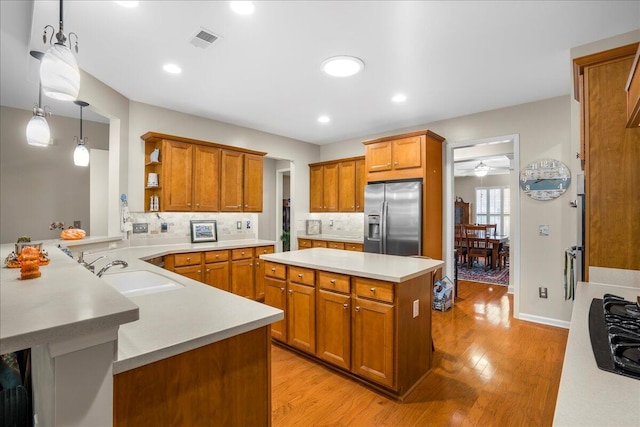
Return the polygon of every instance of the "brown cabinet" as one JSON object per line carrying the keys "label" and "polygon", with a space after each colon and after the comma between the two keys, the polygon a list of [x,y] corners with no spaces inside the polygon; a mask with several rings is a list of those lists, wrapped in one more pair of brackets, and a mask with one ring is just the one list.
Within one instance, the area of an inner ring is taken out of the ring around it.
{"label": "brown cabinet", "polygon": [[454,205],[454,224],[470,224],[471,216],[470,204],[463,201],[456,201]]}
{"label": "brown cabinet", "polygon": [[316,355],[321,359],[347,370],[351,369],[351,298],[349,294],[345,294],[319,289],[318,294],[317,329],[317,348]]}
{"label": "brown cabinet", "polygon": [[229,254],[229,250],[222,250],[218,251],[205,252],[204,267],[204,283],[226,291],[230,291],[230,277]]}
{"label": "brown cabinet", "polygon": [[255,300],[256,299],[255,288],[255,273],[253,253],[253,248],[245,248],[241,249],[232,249],[231,274],[231,293]]}
{"label": "brown cabinet", "polygon": [[331,163],[322,165],[310,165],[310,212],[338,212],[338,163]]}
{"label": "brown cabinet", "polygon": [[[266,153],[242,149],[170,135],[149,132],[141,137],[145,142],[145,211],[151,211],[150,200],[153,196],[159,197],[159,211],[246,212],[261,212],[263,205],[263,157]],[[148,173],[157,173],[159,178],[158,187],[147,187]],[[150,162],[151,153],[156,149],[160,150],[160,162]]]}
{"label": "brown cabinet", "polygon": [[627,122],[626,126],[629,128],[634,128],[640,126],[640,47],[639,45],[629,75],[626,87],[627,95]]}
{"label": "brown cabinet", "polygon": [[365,173],[363,156],[319,163],[310,164],[310,212],[362,212],[364,208],[364,189],[366,177]]}
{"label": "brown cabinet", "polygon": [[287,285],[287,343],[291,346],[312,354],[315,353],[315,288],[311,286],[301,284],[290,281]]}
{"label": "brown cabinet", "polygon": [[366,167],[365,160],[366,159],[362,158],[355,161],[355,168],[356,172],[355,181],[355,196],[356,212],[364,212],[364,193],[365,187],[367,183],[366,176]]}
{"label": "brown cabinet", "polygon": [[298,249],[308,249],[312,247],[312,240],[308,239],[298,239]]}
{"label": "brown cabinet", "polygon": [[398,171],[406,169],[420,169],[422,166],[422,135],[418,135],[387,141],[378,142],[367,145],[366,149],[367,169],[368,173],[373,173],[391,171]]}
{"label": "brown cabinet", "polygon": [[362,252],[364,251],[363,246],[363,244],[355,243],[345,243],[345,250]]}
{"label": "brown cabinet", "polygon": [[202,281],[203,277],[202,272],[202,254],[198,252],[193,253],[185,253],[169,255],[165,256],[165,268],[176,273],[197,281]]}
{"label": "brown cabinet", "polygon": [[363,252],[363,244],[357,243],[351,243],[328,241],[322,240],[306,239],[298,238],[298,249],[318,248],[326,248],[356,251]]}
{"label": "brown cabinet", "polygon": [[312,240],[312,247],[315,248],[327,248],[327,241],[321,240]]}
{"label": "brown cabinet", "polygon": [[583,57],[574,59],[574,81],[581,112],[581,149],[585,180],[585,280],[588,280],[588,270],[590,266],[636,270],[640,270],[640,253],[636,248],[640,232],[640,198],[638,192],[640,153],[640,130],[627,128],[627,95],[625,89],[638,47],[636,43]]}
{"label": "brown cabinet", "polygon": [[271,324],[271,337],[282,342],[287,342],[287,327],[288,315],[286,309],[287,294],[286,289],[287,285],[285,280],[272,277],[269,277],[269,269],[265,273],[265,304],[281,310],[284,312],[284,319]]}
{"label": "brown cabinet", "polygon": [[265,273],[265,262],[258,257],[261,255],[274,253],[274,246],[271,245],[267,246],[255,247],[254,269],[255,295],[255,299],[259,301],[263,301],[265,296],[265,285],[264,281]]}

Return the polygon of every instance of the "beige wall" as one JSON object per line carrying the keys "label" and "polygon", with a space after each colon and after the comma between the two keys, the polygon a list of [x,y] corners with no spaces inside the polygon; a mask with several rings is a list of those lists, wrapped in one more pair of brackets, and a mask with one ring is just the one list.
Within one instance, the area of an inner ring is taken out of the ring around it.
{"label": "beige wall", "polygon": [[[89,209],[89,178],[90,168],[77,167],[73,165],[74,136],[79,136],[79,118],[75,119],[53,115],[47,118],[54,143],[51,147],[34,147],[26,143],[25,131],[27,124],[34,114],[30,111],[2,106],[0,110],[0,186],[0,243],[14,243],[18,237],[28,234],[34,241],[59,237],[60,230],[49,231],[49,225],[54,221],[62,221],[66,226],[73,225],[73,220],[80,220],[82,226],[87,232],[91,233]],[[83,120],[83,136],[89,137],[88,148],[108,149],[109,127],[105,124]]]}

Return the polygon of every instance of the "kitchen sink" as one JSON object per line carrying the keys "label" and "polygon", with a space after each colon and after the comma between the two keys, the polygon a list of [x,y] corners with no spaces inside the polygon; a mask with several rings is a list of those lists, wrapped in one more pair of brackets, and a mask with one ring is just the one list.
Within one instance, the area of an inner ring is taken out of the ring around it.
{"label": "kitchen sink", "polygon": [[137,271],[127,271],[121,272],[117,271],[105,273],[101,278],[125,296],[131,297],[179,289],[185,286],[175,282],[163,275],[148,271],[142,270]]}

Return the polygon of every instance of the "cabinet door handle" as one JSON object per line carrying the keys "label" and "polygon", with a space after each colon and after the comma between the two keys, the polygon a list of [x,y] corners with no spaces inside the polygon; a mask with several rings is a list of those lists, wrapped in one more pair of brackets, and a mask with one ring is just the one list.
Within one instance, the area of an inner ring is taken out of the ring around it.
{"label": "cabinet door handle", "polygon": [[189,202],[186,204],[189,206],[191,206],[191,203]]}
{"label": "cabinet door handle", "polygon": [[248,208],[248,204],[245,204],[245,208]]}
{"label": "cabinet door handle", "polygon": [[355,206],[358,208],[356,209],[360,209],[360,205]]}
{"label": "cabinet door handle", "polygon": [[190,257],[187,257],[187,260],[188,262],[192,260],[191,259]]}
{"label": "cabinet door handle", "polygon": [[396,162],[395,160],[394,165],[396,165],[397,167],[398,163],[397,160]]}
{"label": "cabinet door handle", "polygon": [[207,268],[206,273],[209,273],[210,271],[210,269],[208,269]]}
{"label": "cabinet door handle", "polygon": [[335,279],[331,279],[330,282],[331,284],[335,284]]}
{"label": "cabinet door handle", "polygon": [[197,273],[200,274],[201,272],[201,270],[198,270]]}
{"label": "cabinet door handle", "polygon": [[219,255],[216,255],[215,258],[218,259],[219,259]]}
{"label": "cabinet door handle", "polygon": [[238,208],[241,208],[241,205],[237,205]]}
{"label": "cabinet door handle", "polygon": [[347,309],[348,308],[348,304],[346,303],[343,304],[343,309]]}
{"label": "cabinet door handle", "polygon": [[294,292],[292,290],[288,290],[288,293],[291,294]]}
{"label": "cabinet door handle", "polygon": [[271,271],[274,272],[276,271],[276,268],[271,268]]}
{"label": "cabinet door handle", "polygon": [[251,267],[255,264],[251,263],[250,263],[249,267],[250,265]]}
{"label": "cabinet door handle", "polygon": [[282,287],[280,288],[281,292],[284,292],[286,290],[284,289],[286,288]]}
{"label": "cabinet door handle", "polygon": [[260,261],[256,262],[256,266],[259,267],[260,263],[258,262]]}
{"label": "cabinet door handle", "polygon": [[196,207],[199,207],[201,205],[198,203],[196,203]]}
{"label": "cabinet door handle", "polygon": [[360,307],[358,306],[356,306],[355,309],[356,312],[359,312],[360,311]]}
{"label": "cabinet door handle", "polygon": [[390,163],[385,164],[388,166],[390,166]]}
{"label": "cabinet door handle", "polygon": [[371,287],[373,288],[370,288],[370,292],[375,293],[376,292],[376,288],[375,287]]}
{"label": "cabinet door handle", "polygon": [[301,278],[303,277],[303,274],[298,274],[298,277]]}

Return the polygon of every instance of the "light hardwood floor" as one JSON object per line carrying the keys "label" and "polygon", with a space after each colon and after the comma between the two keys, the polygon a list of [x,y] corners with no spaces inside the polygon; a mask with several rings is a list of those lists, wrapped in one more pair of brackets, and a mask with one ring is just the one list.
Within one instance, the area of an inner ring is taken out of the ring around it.
{"label": "light hardwood floor", "polygon": [[272,392],[273,426],[521,426],[550,426],[552,422],[568,331],[563,329],[513,319],[513,297],[506,293],[506,287],[461,281],[459,285],[459,296],[453,309],[443,313],[433,311],[433,336],[436,350],[433,370],[403,403],[393,401],[345,377],[278,346],[272,346]]}

